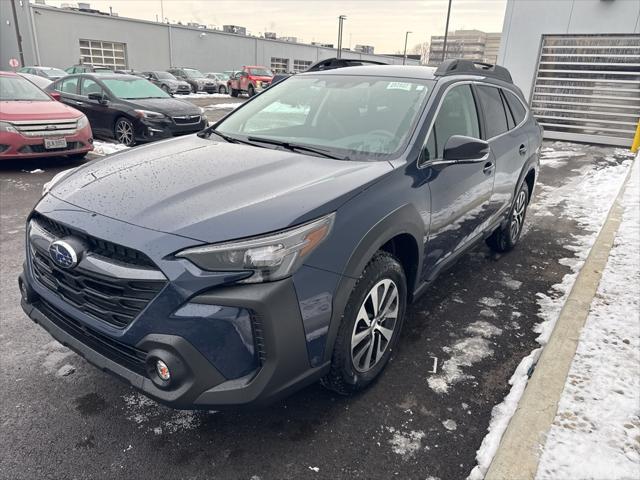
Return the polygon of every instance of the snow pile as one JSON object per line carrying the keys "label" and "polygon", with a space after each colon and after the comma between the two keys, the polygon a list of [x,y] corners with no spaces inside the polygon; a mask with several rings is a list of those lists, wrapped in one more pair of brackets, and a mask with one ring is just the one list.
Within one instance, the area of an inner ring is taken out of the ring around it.
{"label": "snow pile", "polygon": [[[536,326],[535,331],[540,334],[537,340],[542,346],[546,345],[565,302],[615,199],[626,177],[631,161],[605,168],[588,166],[575,178],[561,186],[552,188],[539,184],[536,190],[537,194],[529,208],[529,214],[533,216],[555,216],[577,222],[583,230],[583,235],[575,235],[571,244],[564,247],[574,252],[574,257],[561,259],[559,263],[571,267],[571,273],[564,276],[562,282],[552,286],[551,291],[546,293],[538,293],[539,316],[543,321]],[[494,407],[487,434],[476,454],[477,465],[469,475],[468,480],[483,479],[496,452],[503,434],[518,404],[528,380],[528,372],[539,358],[542,348],[537,348],[522,360],[509,382],[511,390],[502,402]],[[617,148],[614,154],[633,156],[628,152]],[[570,147],[571,155],[575,156],[576,148]],[[552,151],[546,151],[547,155],[551,156]],[[524,228],[523,237],[528,231]]]}
{"label": "snow pile", "polygon": [[205,107],[202,107],[206,110],[218,110],[222,109],[223,110],[234,109],[238,107],[243,104],[240,102],[236,102],[234,103],[228,103],[212,104]]}
{"label": "snow pile", "polygon": [[603,478],[612,479],[637,478],[640,473],[640,405],[638,394],[640,390],[640,334],[639,329],[640,289],[640,166],[637,161],[623,200],[625,210],[623,219],[579,342],[578,348],[569,373],[554,422],[549,432],[538,469],[537,479],[578,478]]}
{"label": "snow pile", "polygon": [[216,93],[211,94],[202,92],[197,92],[199,93],[191,93],[187,95],[184,95],[176,96],[176,98],[185,98],[189,99],[206,98],[231,98],[228,94],[224,94]]}
{"label": "snow pile", "polygon": [[[125,407],[127,411],[126,415],[127,419],[137,424],[138,428],[145,429],[158,435],[165,433],[173,433],[195,429],[200,426],[202,418],[206,413],[202,412],[175,410],[171,410],[160,405],[144,395],[137,393],[134,393],[123,396]],[[212,411],[208,413],[216,413]]]}
{"label": "snow pile", "polygon": [[94,140],[94,149],[91,153],[102,156],[109,155],[130,148],[125,145],[116,143],[97,141]]}
{"label": "snow pile", "polygon": [[403,432],[392,427],[388,427],[389,432],[393,434],[393,437],[389,440],[389,444],[391,445],[393,452],[401,456],[405,461],[413,457],[421,448],[421,442],[425,435],[424,431],[419,430],[415,431]]}

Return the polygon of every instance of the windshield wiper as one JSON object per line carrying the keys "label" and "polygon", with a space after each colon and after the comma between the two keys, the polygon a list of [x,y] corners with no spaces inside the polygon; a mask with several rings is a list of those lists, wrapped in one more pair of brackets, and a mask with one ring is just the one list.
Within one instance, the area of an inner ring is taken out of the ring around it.
{"label": "windshield wiper", "polygon": [[257,137],[250,136],[246,138],[251,142],[256,142],[268,144],[282,147],[291,151],[300,151],[312,153],[327,158],[338,160],[349,160],[349,158],[335,155],[328,152],[328,150],[324,149],[306,146],[289,142]]}
{"label": "windshield wiper", "polygon": [[208,134],[214,134],[220,137],[229,143],[239,143],[254,146],[261,148],[266,148],[259,145],[254,144],[253,142],[240,139],[236,137],[225,134],[215,129],[209,129],[211,130],[206,130],[201,133]]}

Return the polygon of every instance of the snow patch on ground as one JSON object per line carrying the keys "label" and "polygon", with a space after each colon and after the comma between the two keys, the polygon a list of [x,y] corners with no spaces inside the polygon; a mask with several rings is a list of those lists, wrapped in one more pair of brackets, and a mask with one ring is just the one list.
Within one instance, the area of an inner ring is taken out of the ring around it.
{"label": "snow patch on ground", "polygon": [[393,427],[387,427],[388,431],[393,435],[389,442],[392,448],[393,452],[401,456],[403,460],[407,460],[413,457],[421,448],[421,442],[425,435],[424,431],[419,430],[417,431],[403,431],[397,430]]}
{"label": "snow patch on ground", "polygon": [[187,99],[212,98],[231,98],[229,94],[225,94],[215,93],[212,94],[201,92],[198,93],[193,93],[186,95],[176,95],[176,98]]}
{"label": "snow patch on ground", "polygon": [[479,320],[469,325],[465,330],[472,336],[455,341],[453,345],[443,348],[444,352],[450,354],[450,358],[443,363],[441,369],[441,373],[431,376],[427,381],[430,388],[437,393],[442,394],[448,393],[449,388],[453,385],[461,381],[473,379],[473,376],[464,372],[462,367],[469,367],[485,358],[493,355],[490,338],[501,334],[501,329],[483,320]]}
{"label": "snow patch on ground", "polygon": [[[562,282],[553,286],[550,292],[538,293],[539,317],[543,320],[534,329],[540,334],[537,340],[542,346],[546,345],[562,308],[600,230],[627,174],[633,155],[623,149],[615,149],[614,154],[618,156],[626,156],[630,158],[620,164],[602,168],[589,166],[576,177],[560,187],[551,187],[540,184],[537,188],[537,194],[529,208],[529,214],[537,216],[558,216],[569,221],[576,221],[582,227],[584,234],[574,236],[573,243],[564,247],[573,252],[575,256],[563,259],[559,263],[570,267],[572,272],[564,276]],[[477,465],[469,475],[468,480],[479,480],[483,478],[494,456],[504,432],[517,406],[526,385],[530,368],[536,363],[543,348],[537,348],[522,360],[508,383],[512,386],[509,393],[502,402],[494,407],[487,434],[476,454]],[[563,145],[563,150],[578,151],[570,145]]]}
{"label": "snow patch on ground", "polygon": [[143,428],[158,435],[165,433],[173,433],[184,431],[192,430],[200,426],[202,417],[205,413],[190,411],[170,410],[160,405],[142,394],[136,393],[132,393],[122,397],[127,411],[126,418],[137,424],[139,428]]}
{"label": "snow patch on ground", "polygon": [[547,437],[536,478],[540,480],[563,478],[599,478],[616,479],[637,478],[640,472],[640,403],[637,395],[640,390],[640,334],[639,329],[640,289],[640,166],[637,160],[623,200],[625,212],[588,318],[582,331],[577,349],[558,408],[555,419]]}
{"label": "snow patch on ground", "polygon": [[91,153],[102,156],[109,155],[130,148],[125,145],[115,143],[99,141],[94,140],[94,149]]}
{"label": "snow patch on ground", "polygon": [[221,110],[219,109],[225,110],[234,109],[242,105],[242,103],[238,102],[234,103],[228,103],[212,104],[205,107],[202,107],[208,110]]}

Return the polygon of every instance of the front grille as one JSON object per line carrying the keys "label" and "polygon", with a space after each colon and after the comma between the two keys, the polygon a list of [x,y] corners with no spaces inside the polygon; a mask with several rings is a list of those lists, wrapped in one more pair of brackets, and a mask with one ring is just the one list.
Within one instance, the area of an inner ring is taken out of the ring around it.
{"label": "front grille", "polygon": [[66,136],[75,134],[77,129],[77,119],[54,120],[39,120],[17,121],[12,121],[13,126],[23,135],[28,137],[57,136]]}
{"label": "front grille", "polygon": [[[166,279],[146,279],[113,277],[85,269],[80,265],[71,269],[64,269],[55,264],[41,244],[31,243],[31,264],[35,278],[42,285],[55,293],[62,299],[84,313],[118,328],[126,328],[166,284]],[[105,260],[115,259],[118,266],[126,266],[126,259],[137,260],[136,269],[141,264],[154,264],[145,255],[134,250],[83,234],[41,215],[36,215],[32,221],[55,238],[62,238],[72,236],[81,240],[87,245],[87,253],[101,257]]]}
{"label": "front grille", "polygon": [[31,153],[36,153],[59,152],[70,151],[78,149],[84,146],[81,142],[67,142],[67,146],[62,148],[48,149],[42,144],[36,145],[27,145],[20,148],[19,152],[24,154]]}
{"label": "front grille", "polygon": [[141,375],[146,376],[145,360],[146,356],[146,352],[108,337],[67,316],[52,305],[41,298],[35,305],[43,314],[57,326],[81,342],[97,352],[115,361],[121,365]]}
{"label": "front grille", "polygon": [[55,237],[60,238],[71,236],[75,237],[86,243],[90,251],[98,255],[105,257],[124,263],[156,269],[158,268],[149,257],[139,251],[90,236],[36,213],[32,218],[43,229]]}
{"label": "front grille", "polygon": [[174,122],[178,125],[192,125],[199,124],[201,120],[201,116],[199,115],[195,115],[191,116],[174,116],[173,118]]}

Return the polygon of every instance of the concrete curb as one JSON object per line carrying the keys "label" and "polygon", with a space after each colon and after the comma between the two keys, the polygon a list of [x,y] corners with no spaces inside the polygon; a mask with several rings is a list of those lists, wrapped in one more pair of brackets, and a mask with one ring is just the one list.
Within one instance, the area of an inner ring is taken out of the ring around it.
{"label": "concrete curb", "polygon": [[596,292],[622,219],[624,209],[621,201],[634,165],[633,162],[612,206],[605,222],[582,268],[562,309],[552,334],[539,359],[533,374],[528,383],[516,410],[502,438],[497,452],[485,476],[485,480],[517,480],[534,479],[537,471],[541,449],[545,442],[546,435],[555,417],[558,405],[572,361],[575,355],[581,331],[589,313],[591,304]]}

